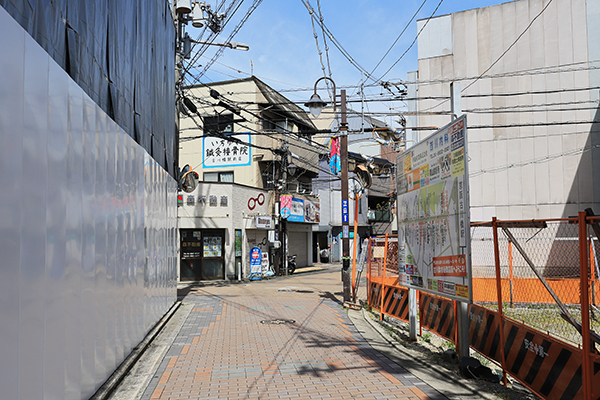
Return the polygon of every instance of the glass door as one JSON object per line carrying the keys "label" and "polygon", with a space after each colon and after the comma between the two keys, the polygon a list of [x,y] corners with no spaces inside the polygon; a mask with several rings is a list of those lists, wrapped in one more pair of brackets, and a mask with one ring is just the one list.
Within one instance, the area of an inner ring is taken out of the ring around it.
{"label": "glass door", "polygon": [[224,239],[222,231],[203,231],[203,260],[202,271],[203,279],[207,280],[224,279]]}
{"label": "glass door", "polygon": [[211,280],[224,279],[225,266],[224,261],[224,230],[208,230],[180,229],[181,244],[180,277],[181,281],[197,280]]}

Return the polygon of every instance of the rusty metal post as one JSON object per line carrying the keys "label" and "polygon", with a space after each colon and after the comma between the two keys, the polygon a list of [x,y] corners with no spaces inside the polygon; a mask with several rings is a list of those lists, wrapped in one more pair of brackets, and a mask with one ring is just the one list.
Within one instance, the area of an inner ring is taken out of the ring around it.
{"label": "rusty metal post", "polygon": [[596,278],[595,280],[594,268],[595,262],[594,249],[593,238],[594,237],[590,236],[590,254],[589,252],[590,267],[589,272],[590,270],[590,276],[589,276],[591,284],[591,292],[592,302],[591,304],[595,306],[596,305],[595,282]]}
{"label": "rusty metal post", "polygon": [[585,211],[578,212],[579,236],[580,264],[580,291],[581,313],[582,354],[582,364],[583,388],[584,400],[592,399],[592,390],[590,356],[591,349],[589,311],[588,270],[587,237],[587,224]]}
{"label": "rusty metal post", "polygon": [[352,275],[352,302],[356,302],[356,261],[357,241],[358,217],[359,205],[359,201],[361,197],[358,193],[355,192],[354,195],[355,208],[354,213],[354,229],[353,248],[353,252]]}
{"label": "rusty metal post", "polygon": [[459,354],[459,345],[458,328],[459,324],[458,319],[458,311],[459,313],[458,306],[458,301],[454,300],[453,302],[454,314],[454,327],[455,325],[454,332],[454,342],[457,350],[457,354]]}
{"label": "rusty metal post", "polygon": [[384,292],[384,287],[385,281],[386,269],[388,250],[388,233],[386,233],[385,236],[384,260],[383,265],[383,274],[381,282],[380,297],[380,320],[383,320],[384,306],[383,308]]}
{"label": "rusty metal post", "polygon": [[371,289],[372,282],[371,267],[372,251],[371,253],[372,245],[372,240],[373,239],[369,238],[368,252],[368,256],[367,279],[367,299],[369,306],[372,306],[371,301],[372,296]]}
{"label": "rusty metal post", "polygon": [[498,237],[498,222],[495,216],[492,221],[493,228],[494,250],[495,260],[496,278],[497,294],[498,302],[499,324],[501,359],[504,386],[508,386],[507,385],[506,362],[504,348],[505,341],[504,336],[504,319],[502,305],[501,273],[500,266],[500,261]]}
{"label": "rusty metal post", "polygon": [[508,240],[508,256],[509,268],[510,290],[510,304],[512,308],[514,305],[514,284],[513,263],[513,250],[512,241]]}

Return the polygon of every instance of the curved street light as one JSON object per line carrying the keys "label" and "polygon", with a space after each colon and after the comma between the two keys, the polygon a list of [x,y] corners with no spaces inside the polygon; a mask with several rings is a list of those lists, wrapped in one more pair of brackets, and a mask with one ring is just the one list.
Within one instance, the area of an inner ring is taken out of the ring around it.
{"label": "curved street light", "polygon": [[315,83],[314,88],[314,92],[313,94],[307,103],[305,103],[305,106],[308,107],[312,115],[316,118],[318,118],[322,110],[327,104],[325,101],[323,101],[317,93],[317,85],[320,80],[326,79],[330,81],[333,85],[333,100],[334,98],[333,107],[333,111],[335,112],[336,87],[335,82],[330,78],[325,76],[318,79]]}

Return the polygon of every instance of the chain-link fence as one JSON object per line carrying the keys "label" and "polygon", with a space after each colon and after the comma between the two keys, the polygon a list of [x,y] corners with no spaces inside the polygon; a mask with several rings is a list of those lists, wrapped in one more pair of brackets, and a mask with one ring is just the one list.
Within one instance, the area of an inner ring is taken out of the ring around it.
{"label": "chain-link fence", "polygon": [[[500,360],[498,348],[504,349],[502,368],[538,393],[545,393],[548,382],[565,381],[556,387],[564,398],[591,398],[589,393],[600,393],[600,277],[600,217],[588,218],[581,212],[578,218],[556,220],[514,221],[495,221],[471,226],[471,263],[473,303],[469,311],[470,346],[491,359]],[[394,318],[405,319],[398,310],[405,306],[399,275],[397,236],[371,238],[370,287],[369,304]],[[434,300],[428,295],[422,297],[418,305],[421,325],[451,339],[453,330],[452,318],[444,318],[450,308],[438,299]],[[542,386],[528,379],[541,368],[548,373],[541,374]],[[589,307],[589,319],[580,311]],[[423,316],[424,308],[436,311]],[[519,375],[520,366],[525,365],[523,374]],[[504,326],[502,339],[499,326]],[[504,340],[502,345],[498,346],[498,340]],[[590,331],[586,335],[588,322]],[[546,352],[552,345],[553,351]]]}
{"label": "chain-link fence", "polygon": [[389,236],[387,237],[376,237],[371,239],[371,277],[376,278],[385,278],[398,279],[398,244],[396,236]]}
{"label": "chain-link fence", "polygon": [[[519,224],[515,223],[499,222],[498,233],[498,250],[503,308],[504,315],[539,330],[561,338],[575,345],[581,344],[581,336],[576,325],[567,321],[581,321],[579,227],[576,220],[554,220]],[[475,226],[471,228],[472,269],[474,302],[497,311],[498,296],[497,291],[493,229],[489,224],[485,226]],[[588,240],[589,254],[589,300],[591,312],[590,321],[597,331],[600,316],[597,309],[599,297],[597,266],[594,253],[598,254],[598,239]]]}
{"label": "chain-link fence", "polygon": [[[503,221],[498,224],[498,252],[503,310],[505,316],[576,345],[581,345],[581,336],[578,325],[581,321],[579,227],[575,219],[567,219],[520,223]],[[498,302],[494,238],[492,224],[475,225],[471,229],[472,278],[473,303],[498,311]],[[398,286],[398,244],[396,236],[372,238],[371,243],[371,258],[370,275],[373,280],[386,285]],[[600,244],[590,224],[588,228],[588,247],[590,323],[591,329],[600,333],[600,293],[599,274]]]}

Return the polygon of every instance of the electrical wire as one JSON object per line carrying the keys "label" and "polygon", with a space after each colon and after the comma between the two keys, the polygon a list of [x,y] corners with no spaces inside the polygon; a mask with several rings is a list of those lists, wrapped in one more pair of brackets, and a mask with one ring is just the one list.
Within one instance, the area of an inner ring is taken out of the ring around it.
{"label": "electrical wire", "polygon": [[[461,93],[463,93],[470,87],[478,81],[500,61],[516,44],[524,35],[529,29],[532,25],[544,12],[550,5],[554,0],[549,0],[540,12],[534,17],[523,31],[519,35],[493,63],[481,74],[476,78],[471,83],[461,90]],[[432,109],[436,108],[443,104],[449,100],[447,100],[437,105],[423,111],[428,111]]]}
{"label": "electrical wire", "polygon": [[[368,71],[358,64],[350,54],[345,50],[341,44],[330,31],[325,24],[320,21],[316,21],[332,42],[338,49],[347,60],[356,68],[360,71],[368,75]],[[307,9],[312,19],[316,19],[316,16],[314,14],[314,10],[307,0],[301,0],[304,5]]]}
{"label": "electrical wire", "polygon": [[[227,38],[226,43],[229,43],[238,32],[251,15],[262,2],[264,0],[254,0],[253,4],[251,5],[249,9],[241,20],[236,26]],[[217,51],[215,55],[204,67],[199,76],[203,76],[213,64],[216,59],[220,57],[224,51],[224,47],[220,47]]]}
{"label": "electrical wire", "polygon": [[413,47],[421,33],[435,14],[441,5],[444,0],[440,0],[438,4],[431,15],[425,22],[410,45],[405,51],[390,67],[380,78],[375,81],[377,82],[381,82],[386,75],[400,62],[412,47]]}
{"label": "electrical wire", "polygon": [[376,65],[371,71],[371,76],[388,55],[402,36],[416,17],[427,1],[428,0],[424,0],[421,4],[420,6],[405,26],[401,32],[389,48]]}
{"label": "electrical wire", "polygon": [[[319,143],[315,142],[310,139],[298,135],[298,133],[290,130],[286,128],[279,128],[284,130],[286,134],[295,136],[299,141],[306,140],[314,144],[323,148],[327,147]],[[247,109],[247,108],[243,110],[252,116],[256,118],[260,121],[267,122],[271,123],[275,125],[275,121],[269,120],[271,119],[266,118],[261,115]],[[234,101],[230,99],[225,99],[233,104],[240,105]],[[314,150],[311,148],[303,148],[306,150]],[[252,130],[256,132],[260,132],[253,129]],[[223,96],[220,96],[220,98],[224,98]],[[268,110],[272,112],[274,110]]]}
{"label": "electrical wire", "polygon": [[[590,61],[562,64],[550,67],[533,68],[495,74],[437,79],[410,81],[402,81],[406,84],[417,84],[420,86],[460,81],[464,81],[476,79],[490,79],[508,77],[531,76],[570,72],[587,71],[591,71],[600,69],[600,65],[594,65],[600,63],[599,59]],[[314,87],[296,87],[298,88],[276,89],[280,93],[303,92],[312,92]],[[356,91],[360,90],[360,84],[352,85],[337,86],[338,89],[345,89],[357,92]],[[370,88],[381,87],[380,83],[364,84],[364,88]],[[237,94],[249,94],[251,93],[242,91]],[[579,67],[567,68],[577,65],[583,65]],[[290,86],[296,86],[298,85],[286,84]],[[441,96],[444,98],[449,98],[449,96]],[[236,68],[228,67],[234,70]]]}
{"label": "electrical wire", "polygon": [[[600,145],[590,145],[575,149],[565,152],[549,155],[532,160],[515,163],[508,164],[487,169],[483,169],[473,172],[469,172],[469,177],[475,177],[486,174],[492,173],[496,173],[508,170],[519,167],[523,167],[528,165],[546,163],[559,158],[568,156],[572,156],[581,154],[600,148]],[[585,133],[584,131],[579,133]]]}
{"label": "electrical wire", "polygon": [[500,129],[513,128],[532,127],[551,126],[572,125],[576,125],[595,124],[600,123],[600,120],[592,120],[588,121],[557,121],[553,122],[531,123],[507,124],[481,125],[466,126],[468,130],[487,129]]}
{"label": "electrical wire", "polygon": [[[206,41],[207,43],[192,43],[192,51],[199,44],[201,45],[201,49],[197,51],[195,55],[191,59],[189,63],[190,65],[194,64],[203,53],[210,47],[209,43],[219,34],[211,30],[210,34]],[[226,20],[222,23],[221,29],[225,27],[232,18],[242,4],[244,0],[233,0],[229,7],[223,12],[226,16]],[[225,4],[226,0],[222,0],[217,6],[213,15],[218,15]],[[203,35],[208,28],[209,24],[204,24],[203,28],[198,37],[196,41],[200,41]]]}
{"label": "electrical wire", "polygon": [[[325,66],[323,60],[323,54],[321,50],[320,51],[319,41],[319,37],[316,32],[315,23],[313,18],[311,18],[311,23],[317,51],[318,53],[321,66],[323,72],[323,76],[327,76],[327,74]],[[328,85],[328,89],[329,91],[329,87]],[[308,11],[311,12],[312,14],[312,11]]]}
{"label": "electrical wire", "polygon": [[[326,38],[326,34],[324,29],[322,29],[323,40],[324,44],[325,51],[328,70],[328,75],[326,76],[332,77],[332,73],[329,56],[329,49]],[[319,18],[322,23],[324,20],[321,8],[320,0],[317,0],[317,5],[319,13]],[[328,82],[327,83],[327,87],[329,87]]]}

